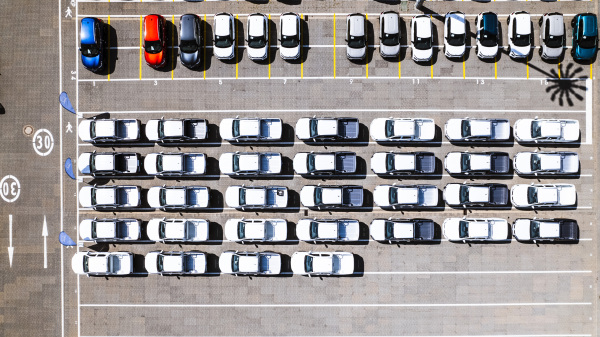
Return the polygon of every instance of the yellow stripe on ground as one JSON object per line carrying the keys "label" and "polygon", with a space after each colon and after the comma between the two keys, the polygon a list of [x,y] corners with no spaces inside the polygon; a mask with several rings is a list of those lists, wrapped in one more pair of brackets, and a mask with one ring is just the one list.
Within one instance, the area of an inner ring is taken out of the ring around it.
{"label": "yellow stripe on ground", "polygon": [[401,64],[400,53],[398,56],[398,77],[400,80],[401,76]]}
{"label": "yellow stripe on ground", "polygon": [[[109,30],[107,35],[107,50],[107,66],[106,64],[107,70],[107,78],[109,82],[110,80],[110,52],[110,30]],[[110,15],[108,15],[107,19],[107,23],[109,27],[110,25]]]}
{"label": "yellow stripe on ground", "polygon": [[206,14],[204,14],[203,29],[203,79],[206,79]]}
{"label": "yellow stripe on ground", "polygon": [[[302,80],[303,77],[303,38],[302,40],[303,35],[301,32],[300,54],[301,74],[300,76]],[[301,21],[301,25],[304,19],[303,14],[300,14]]]}
{"label": "yellow stripe on ground", "polygon": [[463,75],[463,79],[467,78],[466,77],[466,71],[465,66],[464,53],[463,56],[462,65]]}
{"label": "yellow stripe on ground", "polygon": [[139,78],[141,81],[142,77],[142,43],[143,35],[142,37],[143,22],[143,18],[140,14],[140,39],[139,66]]}
{"label": "yellow stripe on ground", "polygon": [[[270,36],[271,34],[269,32],[267,48],[268,60],[268,77],[270,80],[271,76],[271,70],[270,53]],[[271,19],[271,15],[269,13],[268,18],[268,25]]]}
{"label": "yellow stripe on ground", "polygon": [[432,79],[433,77],[433,58],[432,56],[430,63],[430,75]]}
{"label": "yellow stripe on ground", "polygon": [[[174,53],[174,36],[175,28],[173,28],[172,33],[172,39],[171,52],[172,50],[171,57],[171,69],[172,67],[171,74],[171,78],[173,81],[174,77],[174,64],[175,60]],[[175,27],[175,20],[174,15],[172,15],[172,19],[173,27]]]}
{"label": "yellow stripe on ground", "polygon": [[494,67],[495,73],[495,79],[497,79],[497,57],[495,57]]}
{"label": "yellow stripe on ground", "polygon": [[[366,53],[365,57],[366,71],[366,78],[368,79],[369,70],[368,67],[368,40],[367,42]],[[365,18],[368,22],[368,14],[365,14]]]}
{"label": "yellow stripe on ground", "polygon": [[529,79],[529,67],[528,60],[526,57],[526,63],[527,75],[527,79]]}
{"label": "yellow stripe on ground", "polygon": [[589,79],[593,79],[593,64],[590,64],[590,75]]}
{"label": "yellow stripe on ground", "polygon": [[557,74],[558,72],[558,78],[561,79],[561,72],[560,59],[558,62],[558,69]]}
{"label": "yellow stripe on ground", "polygon": [[[234,42],[234,49],[236,64],[236,71],[235,78],[238,79],[238,47],[236,42]],[[237,20],[239,20],[239,18],[237,14],[236,16],[236,21],[235,25],[236,35],[236,41],[238,37],[237,26]]]}
{"label": "yellow stripe on ground", "polygon": [[336,38],[336,21],[335,12],[333,15],[333,77],[336,78],[336,44],[335,46]]}

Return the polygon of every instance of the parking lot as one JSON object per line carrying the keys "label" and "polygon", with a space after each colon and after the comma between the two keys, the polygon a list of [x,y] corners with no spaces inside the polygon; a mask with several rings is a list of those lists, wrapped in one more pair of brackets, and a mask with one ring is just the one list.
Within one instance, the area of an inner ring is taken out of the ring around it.
{"label": "parking lot", "polygon": [[[112,179],[93,178],[76,172],[76,180],[65,178],[53,192],[61,195],[60,226],[79,244],[71,250],[51,243],[50,268],[61,266],[60,290],[61,322],[50,335],[75,336],[320,336],[343,335],[386,336],[598,336],[597,195],[598,118],[593,113],[598,104],[597,62],[583,63],[572,61],[570,20],[578,13],[598,13],[597,1],[542,1],[426,1],[423,7],[434,23],[434,55],[430,63],[416,63],[410,58],[410,21],[415,12],[412,2],[292,0],[260,2],[238,1],[210,1],[198,3],[171,1],[79,0],[73,8],[65,1],[61,6],[60,34],[61,90],[67,91],[78,114],[63,113],[59,127],[61,173],[65,158],[76,160],[84,152],[137,152],[143,157],[156,152],[200,152],[207,156],[207,174],[201,178],[163,179],[143,174]],[[577,188],[577,204],[574,208],[532,211],[514,208],[465,210],[445,205],[442,194],[445,184],[464,183],[540,184],[569,183]],[[580,141],[573,144],[530,146],[519,143],[511,136],[507,142],[463,144],[450,143],[444,135],[444,124],[449,118],[507,118],[512,126],[519,118],[572,118],[580,122]],[[514,238],[492,243],[455,243],[443,238],[441,226],[445,219],[465,216],[469,218],[502,218],[510,223],[519,218],[567,218],[577,220],[580,240],[572,244],[533,244],[517,242]],[[444,158],[450,151],[501,151],[513,158],[520,151],[572,151],[579,154],[580,173],[561,177],[523,177],[514,173],[472,178],[451,177],[444,169]],[[140,119],[143,129],[148,120],[163,118],[202,118],[208,120],[208,140],[196,143],[158,144],[143,138],[137,143],[95,146],[78,138],[80,121],[89,117]],[[502,46],[507,47],[506,17],[517,9],[530,12],[536,46],[528,60],[514,61],[503,47],[495,61],[482,61],[475,56],[475,15],[490,10],[499,15]],[[434,140],[423,144],[381,144],[371,138],[370,122],[379,117],[432,118],[437,126]],[[435,222],[435,241],[427,244],[388,244],[375,241],[368,235],[371,220],[390,217],[430,219]],[[348,277],[308,277],[291,274],[290,257],[297,251],[347,251],[356,255],[355,273]],[[392,211],[379,208],[372,199],[376,185],[397,184],[435,184],[440,195],[438,206],[423,210]],[[220,273],[218,256],[226,250],[278,252],[283,256],[282,275],[271,277],[236,277]],[[150,209],[145,197],[149,187],[162,186],[210,186],[210,208],[201,212],[168,212]],[[133,211],[104,212],[82,207],[78,201],[80,188],[90,185],[133,185],[142,187],[142,207]],[[347,244],[315,244],[299,241],[293,231],[302,218],[353,219],[360,221],[360,241]],[[149,241],[144,228],[152,218],[182,219],[191,218],[210,220],[209,242],[202,244],[163,244]],[[241,244],[227,240],[223,232],[226,220],[241,217],[248,219],[284,218],[288,223],[288,240],[275,244]],[[134,252],[134,274],[127,277],[85,277],[71,272],[71,256],[80,251]],[[358,156],[356,174],[309,178],[296,174],[291,164],[296,152],[353,151]],[[195,277],[149,275],[144,266],[144,255],[154,250],[206,252],[209,274]],[[221,119],[237,117],[279,117],[283,122],[282,140],[273,142],[230,143],[218,136]],[[289,189],[288,207],[278,211],[242,211],[229,207],[223,197],[228,186],[245,184],[250,186],[281,185]],[[268,177],[234,178],[220,172],[218,160],[223,152],[280,152],[283,158],[282,174]],[[296,137],[295,129],[298,118],[309,117],[357,117],[360,123],[358,140],[341,142],[303,142]],[[434,174],[384,178],[373,173],[369,164],[374,152],[433,152],[437,160]],[[82,17],[98,17],[109,25],[108,71],[98,74],[85,70],[80,59],[78,31]],[[134,218],[142,221],[142,241],[131,244],[100,244],[80,239],[78,223],[93,218]],[[302,206],[299,193],[304,185],[361,185],[364,189],[364,206],[354,209],[319,211]],[[179,16],[195,12],[203,21],[205,47],[201,66],[194,71],[182,66],[177,55]],[[154,70],[145,64],[140,40],[143,16],[156,13],[167,19],[167,63],[164,69]],[[567,48],[559,62],[546,62],[539,56],[539,16],[549,12],[564,13]],[[248,14],[259,12],[270,16],[270,52],[266,61],[250,61],[243,38]],[[213,14],[230,11],[236,18],[237,46],[235,60],[222,62],[212,55]],[[302,15],[302,60],[292,63],[281,59],[278,46],[279,15],[291,11]],[[443,52],[444,16],[451,9],[465,12],[468,22],[466,57],[450,61]],[[358,12],[367,15],[368,41],[367,60],[355,62],[346,59],[346,14]],[[401,13],[401,49],[399,58],[383,59],[379,52],[379,14],[389,9]],[[72,17],[63,17],[67,6],[72,10]],[[74,133],[65,132],[68,122]]]}

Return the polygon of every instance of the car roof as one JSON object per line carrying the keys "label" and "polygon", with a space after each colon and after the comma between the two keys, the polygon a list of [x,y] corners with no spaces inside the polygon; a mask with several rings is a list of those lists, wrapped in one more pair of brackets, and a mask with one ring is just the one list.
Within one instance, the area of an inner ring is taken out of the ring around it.
{"label": "car roof", "polygon": [[231,15],[232,14],[226,13],[220,13],[214,16],[215,23],[214,26],[215,30],[215,34],[219,36],[226,36],[230,34],[230,30],[229,23]]}
{"label": "car roof", "polygon": [[197,18],[195,15],[191,14],[186,14],[180,17],[180,39],[183,40],[195,40],[194,34],[196,27],[195,23]]}
{"label": "car roof", "polygon": [[431,37],[432,33],[431,24],[431,20],[429,16],[422,15],[414,18],[416,27],[416,30],[417,36],[425,38]]}
{"label": "car roof", "polygon": [[349,18],[351,22],[351,24],[349,24],[350,31],[350,35],[357,36],[363,36],[364,34],[365,28],[365,19],[363,15],[361,14],[356,13],[354,14],[349,15]]}
{"label": "car roof", "polygon": [[450,33],[457,34],[465,34],[466,28],[466,22],[465,17],[463,13],[455,12],[451,12],[453,13],[449,13],[447,17],[449,22]]}
{"label": "car roof", "polygon": [[81,24],[80,39],[82,44],[94,44],[95,42],[94,28],[94,24],[96,20],[97,19],[89,17],[87,18],[82,19]]}
{"label": "car roof", "polygon": [[495,34],[497,33],[498,25],[498,19],[496,14],[491,12],[487,12],[482,14],[482,17],[483,29],[491,33],[491,34]]}
{"label": "car roof", "polygon": [[597,20],[596,15],[589,13],[585,13],[587,14],[583,14],[581,18],[583,23],[583,34],[587,36],[594,36],[598,34]]}
{"label": "car roof", "polygon": [[384,32],[392,34],[398,33],[399,31],[399,23],[398,14],[394,12],[385,12],[382,16],[384,19]]}
{"label": "car roof", "polygon": [[257,14],[251,14],[248,18],[248,25],[249,35],[254,36],[264,36],[265,34],[265,27],[264,23],[265,19],[263,14],[255,13]]}
{"label": "car roof", "polygon": [[148,41],[156,41],[160,39],[158,26],[159,16],[154,14],[152,14],[145,17],[144,20],[146,35],[145,39]]}
{"label": "car roof", "polygon": [[297,34],[297,22],[298,24],[297,15],[294,13],[286,13],[281,16],[281,24],[282,34],[286,36],[293,36]]}
{"label": "car roof", "polygon": [[547,23],[549,26],[549,34],[555,36],[559,36],[564,35],[564,22],[562,14],[556,13],[554,13],[547,16]]}
{"label": "car roof", "polygon": [[531,24],[530,17],[529,13],[525,12],[517,12],[514,16],[514,22],[516,25],[516,33],[525,35],[531,33]]}

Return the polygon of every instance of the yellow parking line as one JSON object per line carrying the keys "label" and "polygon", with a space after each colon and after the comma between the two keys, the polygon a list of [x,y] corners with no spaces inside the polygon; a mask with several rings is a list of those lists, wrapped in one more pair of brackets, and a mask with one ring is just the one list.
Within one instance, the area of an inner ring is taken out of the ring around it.
{"label": "yellow parking line", "polygon": [[204,14],[203,29],[203,79],[206,79],[206,14]]}
{"label": "yellow parking line", "polygon": [[[172,53],[171,58],[171,69],[172,67],[171,74],[171,78],[173,81],[174,77],[174,66],[173,66],[175,61],[174,58],[174,36],[175,28],[173,28],[172,33],[172,44],[171,49]],[[174,15],[172,15],[172,19],[173,27],[175,27],[175,22]]]}
{"label": "yellow parking line", "polygon": [[[237,43],[234,42],[234,49],[236,64],[236,74],[235,78],[238,79],[238,52]],[[235,28],[236,32],[236,41],[238,37],[237,26],[237,22],[239,18],[237,14],[236,16]]]}
{"label": "yellow parking line", "polygon": [[139,78],[141,81],[142,77],[142,42],[143,36],[142,37],[143,22],[143,18],[141,14],[140,16],[140,44],[139,63]]}
{"label": "yellow parking line", "polygon": [[589,79],[593,79],[593,64],[590,64],[590,75]]}
{"label": "yellow parking line", "polygon": [[[302,39],[303,35],[301,32],[300,45],[300,55],[301,73],[301,80],[303,77],[303,41]],[[301,25],[304,19],[303,14],[300,14],[301,21]]]}
{"label": "yellow parking line", "polygon": [[[271,76],[271,70],[270,53],[270,34],[269,32],[267,48],[268,60],[268,77],[270,80]],[[268,24],[269,24],[271,19],[271,15],[269,13],[268,18]]]}
{"label": "yellow parking line", "polygon": [[[366,71],[366,77],[368,80],[368,72],[369,74],[368,65],[368,40],[367,42],[366,53],[365,57]],[[368,22],[368,14],[365,14],[365,18]]]}
{"label": "yellow parking line", "polygon": [[465,66],[464,53],[463,56],[462,65],[463,75],[463,79],[467,78],[466,77],[466,71]]}
{"label": "yellow parking line", "polygon": [[526,63],[527,75],[527,79],[529,79],[529,67],[528,60],[526,57]]}
{"label": "yellow parking line", "polygon": [[432,56],[430,63],[430,73],[432,79],[433,77],[433,58]]}
{"label": "yellow parking line", "polygon": [[497,79],[497,57],[495,57],[494,69],[495,71],[495,79]]}
{"label": "yellow parking line", "polygon": [[333,77],[336,78],[336,44],[335,46],[336,38],[336,21],[335,12],[333,15]]}
{"label": "yellow parking line", "polygon": [[[106,64],[107,69],[107,73],[108,77],[107,78],[109,82],[110,80],[110,34],[110,30],[108,30],[107,42],[107,66]],[[107,21],[108,26],[110,26],[110,14],[109,16],[108,14]]]}
{"label": "yellow parking line", "polygon": [[557,70],[558,76],[558,78],[561,79],[561,72],[560,59],[558,62],[558,70],[557,68],[558,72]]}
{"label": "yellow parking line", "polygon": [[399,58],[398,65],[398,77],[400,80],[401,76],[401,64],[400,55],[398,55],[398,60]]}

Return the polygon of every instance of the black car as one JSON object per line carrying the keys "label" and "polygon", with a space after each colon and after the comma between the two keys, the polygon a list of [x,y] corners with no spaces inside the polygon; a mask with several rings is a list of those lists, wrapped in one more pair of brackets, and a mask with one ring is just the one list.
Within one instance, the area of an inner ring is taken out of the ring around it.
{"label": "black car", "polygon": [[201,54],[202,50],[201,48],[203,43],[202,24],[201,20],[196,14],[185,14],[180,17],[179,32],[179,47],[181,64],[189,68],[194,68],[198,66],[202,59]]}

